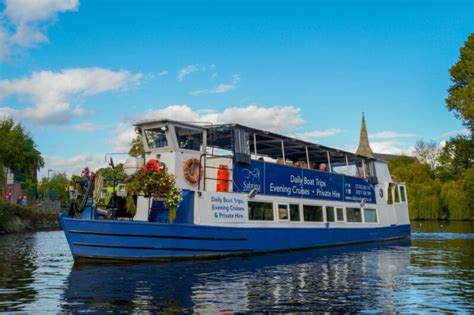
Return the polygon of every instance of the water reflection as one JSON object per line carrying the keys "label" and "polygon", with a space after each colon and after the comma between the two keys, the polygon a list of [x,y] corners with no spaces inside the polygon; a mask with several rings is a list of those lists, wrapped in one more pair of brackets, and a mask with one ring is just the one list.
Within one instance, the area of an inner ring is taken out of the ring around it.
{"label": "water reflection", "polygon": [[62,231],[30,234],[0,236],[0,311],[40,312],[113,311],[165,311],[209,313],[221,312],[306,311],[323,310],[327,311],[440,312],[474,312],[474,223],[461,223],[424,222],[413,225],[414,234],[411,241],[403,241],[342,247],[259,256],[209,260],[166,263],[90,265],[74,265]]}
{"label": "water reflection", "polygon": [[65,293],[65,311],[86,310],[93,311],[106,308],[164,311],[177,310],[183,312],[229,312],[260,311],[305,311],[321,309],[333,311],[388,310],[398,310],[401,302],[393,297],[400,284],[399,275],[405,273],[410,263],[410,242],[406,240],[382,245],[370,245],[267,255],[262,256],[205,261],[194,261],[157,264],[84,266],[75,265],[68,278],[68,288]]}

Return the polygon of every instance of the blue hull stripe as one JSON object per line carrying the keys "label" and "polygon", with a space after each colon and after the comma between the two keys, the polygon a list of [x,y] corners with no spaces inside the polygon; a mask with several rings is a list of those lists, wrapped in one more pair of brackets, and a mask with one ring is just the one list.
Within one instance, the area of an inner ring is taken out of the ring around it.
{"label": "blue hull stripe", "polygon": [[191,248],[171,248],[149,247],[132,246],[116,245],[94,244],[83,243],[79,243],[75,242],[74,245],[79,246],[103,247],[111,248],[130,249],[156,250],[177,251],[189,251],[212,252],[250,252],[254,250],[248,249],[233,249],[229,250],[225,249],[207,249],[199,248],[201,249]]}
{"label": "blue hull stripe", "polygon": [[104,232],[90,231],[70,230],[69,233],[76,234],[102,235],[105,236],[117,236],[134,237],[157,238],[178,239],[199,240],[232,241],[246,241],[246,238],[234,238],[202,237],[179,236],[173,235],[157,235],[135,234],[118,233]]}

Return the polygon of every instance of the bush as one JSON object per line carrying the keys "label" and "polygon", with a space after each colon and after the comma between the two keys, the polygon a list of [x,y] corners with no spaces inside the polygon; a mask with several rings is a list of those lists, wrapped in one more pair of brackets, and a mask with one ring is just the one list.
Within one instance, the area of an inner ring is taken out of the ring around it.
{"label": "bush", "polygon": [[43,230],[59,229],[59,215],[55,212],[41,211],[29,207],[25,207],[14,204],[5,203],[0,201],[0,233],[6,233],[32,231]]}

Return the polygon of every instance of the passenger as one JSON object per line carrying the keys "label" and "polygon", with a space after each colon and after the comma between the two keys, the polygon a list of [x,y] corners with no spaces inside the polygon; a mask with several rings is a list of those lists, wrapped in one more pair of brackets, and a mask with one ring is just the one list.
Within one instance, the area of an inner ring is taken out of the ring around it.
{"label": "passenger", "polygon": [[301,162],[297,160],[294,160],[292,164],[292,166],[297,167],[301,167]]}
{"label": "passenger", "polygon": [[308,168],[308,166],[306,162],[302,161],[301,163],[301,167],[304,168]]}
{"label": "passenger", "polygon": [[282,158],[280,157],[278,157],[276,161],[276,164],[284,165],[284,162]]}
{"label": "passenger", "polygon": [[264,162],[264,158],[263,157],[259,157],[258,160],[259,161]]}
{"label": "passenger", "polygon": [[311,169],[312,169],[316,170],[317,168],[316,163],[314,162],[310,162],[309,167]]}
{"label": "passenger", "polygon": [[321,163],[319,166],[319,171],[325,172],[327,171],[327,167],[325,163]]}

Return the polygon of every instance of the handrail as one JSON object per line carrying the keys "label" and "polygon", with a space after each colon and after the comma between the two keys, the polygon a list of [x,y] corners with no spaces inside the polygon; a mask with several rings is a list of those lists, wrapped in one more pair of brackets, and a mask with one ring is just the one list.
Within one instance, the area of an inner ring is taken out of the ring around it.
{"label": "handrail", "polygon": [[[217,155],[209,153],[204,153],[200,155],[199,161],[202,166],[203,164],[203,168],[202,168],[204,173],[202,177],[203,185],[203,191],[207,190],[206,189],[206,179],[217,180],[217,178],[206,177],[206,170],[207,168],[216,169],[220,169],[217,167],[211,166],[207,166],[206,161],[207,163],[207,159],[204,158],[208,156],[220,158],[226,158],[232,160],[234,156],[230,155]],[[201,189],[201,181],[202,180],[198,181],[198,191],[202,190]],[[234,180],[228,179],[225,181],[231,182]],[[232,167],[231,169],[228,171],[232,171]],[[201,169],[199,169],[199,172],[201,172]],[[201,177],[201,174],[199,174],[199,177]],[[204,164],[203,161],[203,157],[204,159]]]}

